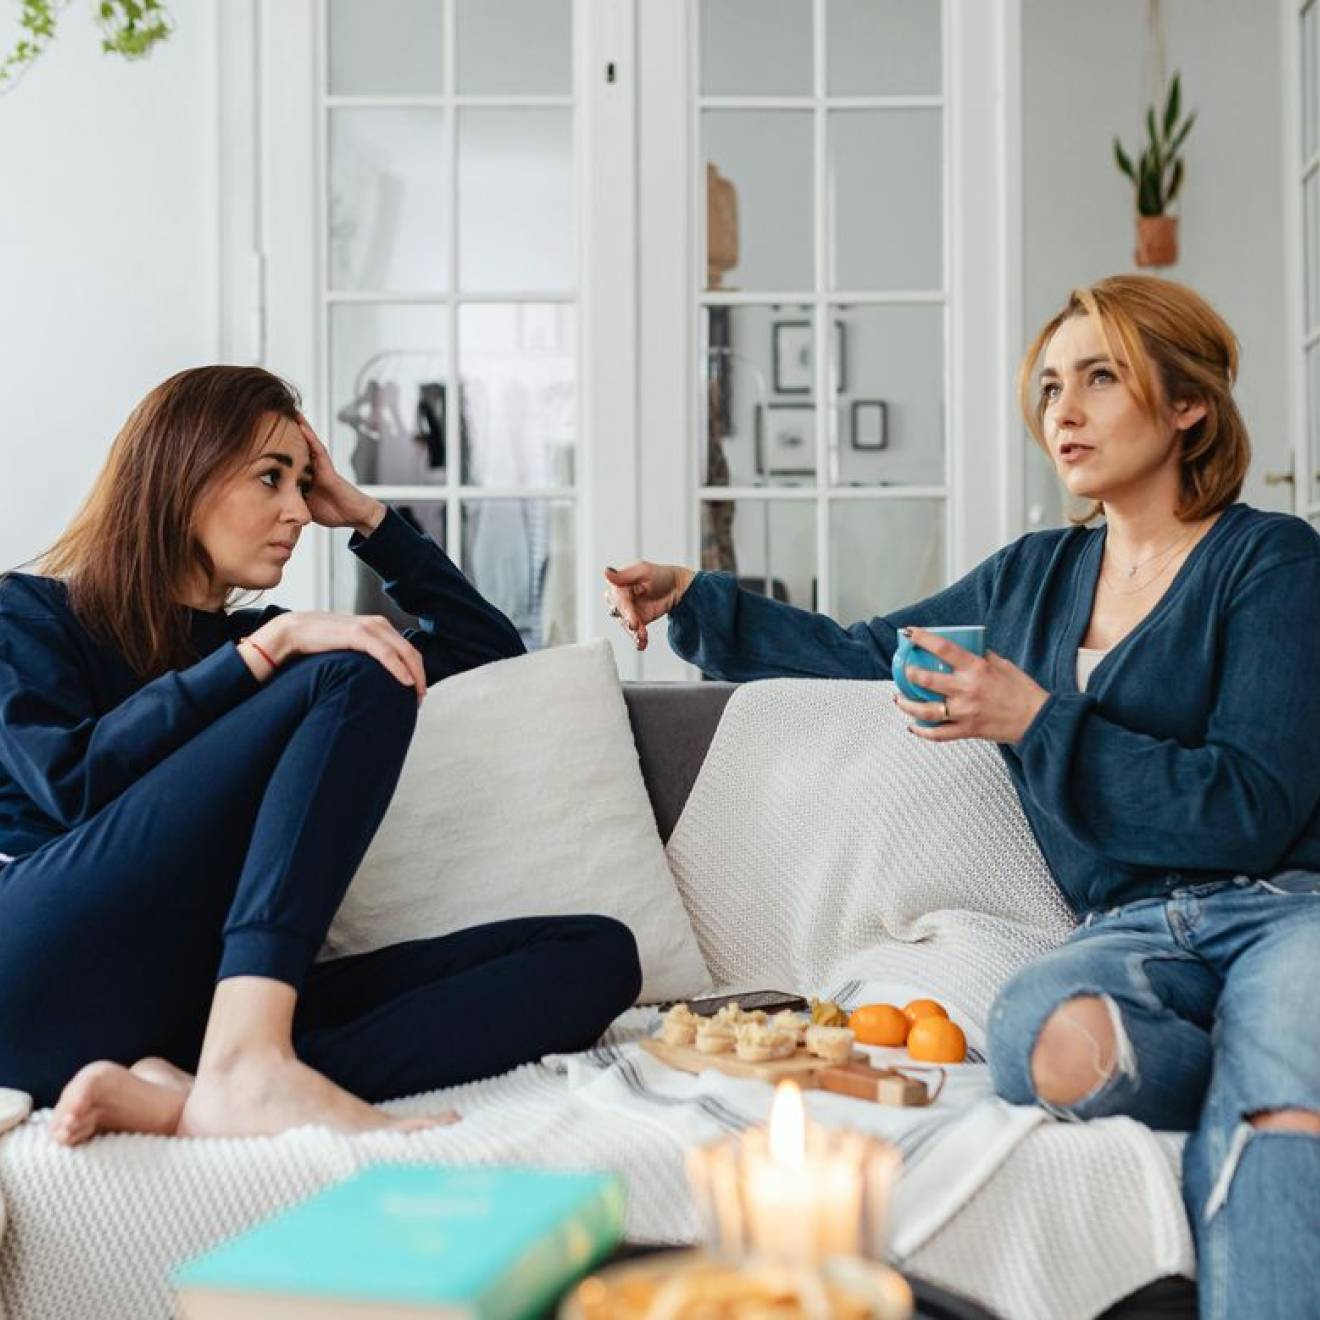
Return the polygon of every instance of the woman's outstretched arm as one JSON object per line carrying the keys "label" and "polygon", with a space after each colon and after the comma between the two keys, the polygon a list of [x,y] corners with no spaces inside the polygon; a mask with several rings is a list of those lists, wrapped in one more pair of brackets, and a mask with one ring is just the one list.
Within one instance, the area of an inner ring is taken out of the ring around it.
{"label": "woman's outstretched arm", "polygon": [[[985,624],[1006,550],[997,553],[950,587],[900,610],[846,627],[828,617],[740,588],[731,573],[696,572],[669,608],[669,645],[680,656],[711,677],[735,682],[775,677],[813,677],[859,679],[891,678],[890,665],[900,627],[916,625]],[[610,581],[617,597],[635,567],[619,570]]]}

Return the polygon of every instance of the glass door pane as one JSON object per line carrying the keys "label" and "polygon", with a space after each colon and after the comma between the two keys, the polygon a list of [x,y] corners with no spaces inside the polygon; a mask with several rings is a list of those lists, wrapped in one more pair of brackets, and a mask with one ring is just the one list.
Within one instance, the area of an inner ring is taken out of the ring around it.
{"label": "glass door pane", "polygon": [[781,500],[754,498],[735,501],[706,501],[702,507],[703,542],[700,565],[707,570],[734,572],[741,587],[807,609],[817,609],[818,587],[816,568],[816,508],[814,500]]}
{"label": "glass door pane", "polygon": [[941,4],[936,0],[828,0],[826,7],[829,93],[836,96],[939,94],[942,82]]}
{"label": "glass door pane", "polygon": [[438,95],[444,91],[444,10],[433,0],[328,0],[328,88],[330,95]]}
{"label": "glass door pane", "polygon": [[701,116],[705,164],[731,185],[736,202],[736,259],[718,287],[741,290],[808,289],[813,286],[813,115],[789,110],[711,110]]}
{"label": "glass door pane", "polygon": [[332,309],[330,320],[330,395],[334,425],[330,444],[336,461],[356,483],[367,486],[445,484],[448,470],[445,412],[449,404],[448,380],[449,368],[447,317],[444,307],[403,304],[339,304]]}
{"label": "glass door pane", "polygon": [[[709,486],[755,486],[779,483],[789,475],[784,471],[787,454],[781,445],[767,446],[767,439],[776,433],[779,421],[791,415],[804,417],[811,444],[786,465],[802,476],[802,468],[814,469],[813,405],[792,397],[811,390],[812,307],[808,304],[742,304],[707,306],[702,312],[705,391],[700,412],[700,483]],[[805,350],[807,362],[798,357]]]}
{"label": "glass door pane", "polygon": [[[934,594],[945,583],[944,509],[943,500],[907,499],[880,502],[855,499],[835,502],[831,511],[831,557],[833,601],[829,612],[845,625],[886,613]],[[949,625],[966,621],[951,619]]]}
{"label": "glass door pane", "polygon": [[470,95],[505,95],[570,94],[572,90],[572,0],[457,0],[457,73],[459,93]]}
{"label": "glass door pane", "polygon": [[700,9],[701,93],[710,96],[802,96],[812,94],[813,17],[811,0],[705,0]]}
{"label": "glass door pane", "polygon": [[575,511],[572,501],[489,499],[464,502],[462,510],[462,557],[466,572],[480,592],[514,623],[529,650],[576,640],[575,563]]}
{"label": "glass door pane", "polygon": [[464,290],[549,292],[571,289],[575,282],[574,223],[573,118],[570,109],[539,108],[463,109],[460,113],[458,191],[460,282]]}
{"label": "glass door pane", "polygon": [[573,486],[576,427],[576,312],[571,304],[465,304],[459,311],[459,360],[464,389],[463,433],[464,481],[466,485],[524,488]]}
{"label": "glass door pane", "polygon": [[840,371],[844,385],[837,414],[834,480],[840,485],[942,485],[945,479],[944,310],[941,306],[848,306],[838,309],[834,351],[846,359]]}
{"label": "glass door pane", "polygon": [[444,290],[448,282],[449,227],[447,141],[444,111],[429,109],[332,109],[329,126],[329,281],[333,290],[396,291]]}
{"label": "glass door pane", "polygon": [[937,108],[834,112],[829,118],[829,186],[832,250],[832,288],[852,290],[940,290],[943,284],[942,113]]}

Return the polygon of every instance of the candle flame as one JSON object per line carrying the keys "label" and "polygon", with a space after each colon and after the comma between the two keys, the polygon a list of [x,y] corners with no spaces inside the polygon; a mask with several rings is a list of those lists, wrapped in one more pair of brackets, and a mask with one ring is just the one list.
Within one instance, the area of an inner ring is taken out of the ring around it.
{"label": "candle flame", "polygon": [[805,1164],[805,1112],[800,1088],[793,1081],[785,1080],[778,1085],[772,1105],[769,1124],[769,1148],[772,1159],[780,1165],[800,1170]]}

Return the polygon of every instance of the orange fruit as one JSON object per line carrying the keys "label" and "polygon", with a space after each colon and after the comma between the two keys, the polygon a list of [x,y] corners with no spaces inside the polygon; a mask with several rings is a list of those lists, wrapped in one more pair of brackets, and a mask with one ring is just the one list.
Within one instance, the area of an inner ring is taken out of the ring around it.
{"label": "orange fruit", "polygon": [[866,1045],[900,1046],[907,1040],[910,1023],[901,1010],[894,1005],[885,1003],[862,1005],[852,1012],[848,1020],[848,1025],[854,1032],[858,1042]]}
{"label": "orange fruit", "polygon": [[920,1019],[911,1026],[907,1042],[909,1053],[912,1059],[931,1063],[960,1063],[966,1059],[966,1040],[963,1031],[954,1023],[945,1017],[931,1016]]}
{"label": "orange fruit", "polygon": [[921,1018],[935,1016],[948,1019],[948,1014],[945,1008],[937,1001],[927,998],[920,998],[910,1001],[902,1010],[909,1023],[914,1023]]}

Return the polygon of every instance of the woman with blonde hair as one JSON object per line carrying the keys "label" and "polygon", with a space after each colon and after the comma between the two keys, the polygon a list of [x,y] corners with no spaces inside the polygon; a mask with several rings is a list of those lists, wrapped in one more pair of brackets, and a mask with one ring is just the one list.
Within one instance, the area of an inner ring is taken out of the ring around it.
{"label": "woman with blonde hair", "polygon": [[[996,741],[1046,860],[1079,921],[1070,938],[1003,986],[989,1020],[989,1063],[999,1095],[1074,1120],[1129,1114],[1155,1127],[1191,1130],[1184,1157],[1184,1198],[1197,1246],[1200,1305],[1203,1317],[1291,1317],[1312,1313],[1320,1234],[1320,742],[1320,535],[1304,521],[1238,503],[1251,450],[1232,392],[1239,354],[1232,330],[1194,291],[1154,277],[1118,276],[1073,291],[1029,347],[1019,375],[1024,414],[1069,494],[1092,504],[1077,526],[1025,535],[928,600],[849,627],[739,589],[733,577],[644,562],[606,572],[608,599],[641,648],[651,623],[668,613],[670,646],[711,676],[738,681],[780,676],[888,679],[900,629],[952,667],[948,674],[908,669],[939,701],[895,703],[928,726],[909,730],[932,743],[977,737]],[[985,624],[988,652],[981,658],[925,629],[950,624]]]}
{"label": "woman with blonde hair", "polygon": [[[35,574],[9,573],[0,584],[0,1082],[55,1106],[51,1136],[71,1145],[105,1129],[200,1135],[261,1135],[312,1122],[346,1130],[426,1124],[382,1115],[372,1103],[495,1074],[550,1052],[586,1048],[637,995],[641,977],[632,933],[609,917],[573,916],[509,920],[314,964],[329,924],[391,798],[428,683],[524,651],[517,629],[473,588],[436,543],[340,476],[284,381],[257,367],[212,366],[181,372],[153,390],[129,417],[86,504]],[[422,626],[401,633],[382,617],[230,606],[235,592],[274,588],[308,523],[354,529],[348,548],[383,579],[385,592]]]}

